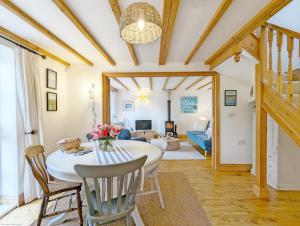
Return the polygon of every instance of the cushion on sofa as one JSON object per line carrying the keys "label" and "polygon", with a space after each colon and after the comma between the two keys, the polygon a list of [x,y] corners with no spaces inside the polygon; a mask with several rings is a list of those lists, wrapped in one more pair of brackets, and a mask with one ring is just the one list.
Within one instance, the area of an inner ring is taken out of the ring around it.
{"label": "cushion on sofa", "polygon": [[201,131],[203,132],[207,129],[208,121],[205,119],[196,119],[193,124],[193,130],[197,131]]}

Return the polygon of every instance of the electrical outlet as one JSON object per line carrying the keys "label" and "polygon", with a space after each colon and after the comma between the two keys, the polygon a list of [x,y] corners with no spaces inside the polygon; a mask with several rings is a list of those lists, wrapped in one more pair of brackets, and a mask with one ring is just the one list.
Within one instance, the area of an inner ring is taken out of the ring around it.
{"label": "electrical outlet", "polygon": [[239,146],[246,145],[246,140],[238,140],[238,144]]}

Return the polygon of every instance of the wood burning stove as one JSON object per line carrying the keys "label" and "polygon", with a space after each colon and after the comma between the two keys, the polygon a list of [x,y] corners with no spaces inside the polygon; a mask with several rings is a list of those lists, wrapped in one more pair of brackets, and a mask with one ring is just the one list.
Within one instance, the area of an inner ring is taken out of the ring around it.
{"label": "wood burning stove", "polygon": [[171,102],[170,98],[171,90],[168,90],[168,94],[167,107],[168,120],[166,121],[165,122],[165,134],[167,137],[167,134],[171,133],[173,137],[175,130],[174,130],[175,128],[174,121],[171,121]]}

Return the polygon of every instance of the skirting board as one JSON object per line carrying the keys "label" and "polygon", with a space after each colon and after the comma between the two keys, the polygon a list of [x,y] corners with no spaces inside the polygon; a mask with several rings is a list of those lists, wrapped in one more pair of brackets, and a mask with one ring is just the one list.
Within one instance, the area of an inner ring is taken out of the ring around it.
{"label": "skirting board", "polygon": [[252,164],[218,164],[216,168],[217,171],[230,172],[250,172],[252,167]]}
{"label": "skirting board", "polygon": [[0,204],[16,205],[18,204],[18,197],[12,196],[0,196]]}

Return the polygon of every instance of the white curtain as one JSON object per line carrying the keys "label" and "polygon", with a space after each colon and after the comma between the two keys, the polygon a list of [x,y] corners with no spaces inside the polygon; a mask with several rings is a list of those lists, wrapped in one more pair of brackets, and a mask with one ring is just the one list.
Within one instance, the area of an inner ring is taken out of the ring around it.
{"label": "white curtain", "polygon": [[[42,121],[40,79],[40,72],[39,68],[40,62],[40,57],[28,51],[21,48],[17,48],[16,53],[16,85],[18,102],[19,120],[19,130],[20,128],[18,145],[19,149],[19,164],[20,168],[19,172],[23,174],[19,176],[24,180],[18,182],[23,184],[25,203],[29,202],[41,195],[41,191],[40,187],[34,178],[30,168],[24,157],[24,151],[27,146],[43,143],[42,138]],[[34,134],[30,133],[34,130]]]}

